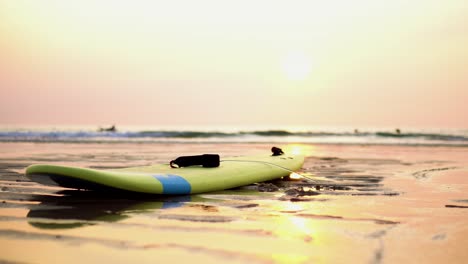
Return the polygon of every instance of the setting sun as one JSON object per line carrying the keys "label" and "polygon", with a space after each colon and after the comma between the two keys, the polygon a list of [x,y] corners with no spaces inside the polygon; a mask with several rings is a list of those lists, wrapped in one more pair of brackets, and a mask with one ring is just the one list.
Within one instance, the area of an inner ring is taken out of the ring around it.
{"label": "setting sun", "polygon": [[282,65],[283,70],[286,76],[290,80],[302,80],[306,79],[309,75],[311,70],[311,64],[310,60],[308,56],[302,52],[295,51],[289,53],[283,58]]}

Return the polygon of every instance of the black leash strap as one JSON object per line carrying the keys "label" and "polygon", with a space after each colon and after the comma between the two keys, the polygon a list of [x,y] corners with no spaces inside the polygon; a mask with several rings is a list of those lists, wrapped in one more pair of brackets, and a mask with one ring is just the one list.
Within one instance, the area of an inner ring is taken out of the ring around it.
{"label": "black leash strap", "polygon": [[200,165],[206,168],[210,168],[219,167],[220,163],[220,156],[217,154],[202,154],[204,155],[188,156],[182,156],[175,159],[170,162],[170,166],[173,168],[192,166],[196,165]]}
{"label": "black leash strap", "polygon": [[[219,167],[220,163],[220,156],[217,154],[202,154],[204,155],[186,156],[182,156],[170,161],[170,168],[176,168],[200,165],[206,168],[210,168]],[[273,152],[272,156],[279,156],[284,154],[283,150],[276,147],[272,147],[271,151]]]}

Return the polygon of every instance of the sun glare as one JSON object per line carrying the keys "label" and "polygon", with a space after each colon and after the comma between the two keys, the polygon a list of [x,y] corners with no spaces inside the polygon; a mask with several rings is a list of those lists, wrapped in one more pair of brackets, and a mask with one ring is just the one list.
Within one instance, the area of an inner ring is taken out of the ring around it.
{"label": "sun glare", "polygon": [[309,58],[304,52],[290,52],[283,58],[282,65],[283,70],[286,76],[290,80],[302,80],[306,79],[309,75],[311,70],[311,63]]}

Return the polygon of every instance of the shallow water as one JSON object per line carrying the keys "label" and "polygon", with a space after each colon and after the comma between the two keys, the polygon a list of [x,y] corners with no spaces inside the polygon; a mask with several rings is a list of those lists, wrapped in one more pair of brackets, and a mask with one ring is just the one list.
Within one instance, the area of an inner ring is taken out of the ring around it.
{"label": "shallow water", "polygon": [[[308,156],[300,173],[315,180],[282,180],[219,192],[188,196],[170,197],[124,196],[62,189],[44,186],[31,182],[22,175],[26,166],[35,163],[48,163],[101,168],[136,166],[165,162],[178,156],[205,153],[218,153],[224,156],[269,153],[270,144],[218,144],[214,143],[192,144],[159,143],[155,144],[113,143],[89,144],[57,143],[0,143],[0,245],[2,249],[0,261],[27,263],[65,262],[70,263],[109,261],[117,263],[139,262],[252,263],[331,263],[351,262],[392,263],[396,262],[465,263],[468,256],[466,249],[468,233],[468,168],[466,148],[393,146],[366,146],[287,144],[280,145],[286,152],[302,152]],[[270,190],[273,185],[277,191],[263,193],[258,190]]]}

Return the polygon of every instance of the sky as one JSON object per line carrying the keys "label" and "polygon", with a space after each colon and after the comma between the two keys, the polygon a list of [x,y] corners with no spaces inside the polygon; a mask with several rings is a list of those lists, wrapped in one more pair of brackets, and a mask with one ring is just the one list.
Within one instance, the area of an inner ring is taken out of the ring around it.
{"label": "sky", "polygon": [[0,125],[104,125],[109,124],[159,126],[322,126],[468,128],[468,5],[465,0],[437,1],[433,0],[277,1],[242,0],[232,1],[207,0],[191,1],[175,0],[171,1],[43,0],[0,0]]}

